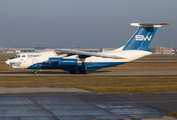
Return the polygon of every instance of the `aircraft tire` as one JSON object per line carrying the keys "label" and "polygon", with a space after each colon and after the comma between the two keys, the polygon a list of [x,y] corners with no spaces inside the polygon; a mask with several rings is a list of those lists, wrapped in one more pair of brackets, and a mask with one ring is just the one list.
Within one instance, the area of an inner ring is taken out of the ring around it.
{"label": "aircraft tire", "polygon": [[75,71],[70,71],[70,74],[75,74]]}
{"label": "aircraft tire", "polygon": [[85,70],[84,69],[83,74],[88,74],[88,72],[89,71]]}
{"label": "aircraft tire", "polygon": [[37,74],[37,71],[33,71],[33,74]]}
{"label": "aircraft tire", "polygon": [[76,69],[75,74],[79,74],[81,72],[77,70]]}

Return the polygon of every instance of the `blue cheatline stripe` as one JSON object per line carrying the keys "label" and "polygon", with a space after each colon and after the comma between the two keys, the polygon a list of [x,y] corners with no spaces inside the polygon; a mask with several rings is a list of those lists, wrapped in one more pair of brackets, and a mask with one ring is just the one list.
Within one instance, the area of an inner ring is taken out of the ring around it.
{"label": "blue cheatline stripe", "polygon": [[62,69],[68,71],[74,71],[76,68],[77,66],[77,70],[84,70],[86,68],[89,70],[87,71],[91,71],[107,67],[111,67],[126,63],[127,62],[92,62],[88,63],[83,63],[83,64],[78,66],[64,65],[65,66],[57,65],[51,65],[48,63],[38,63],[34,64],[27,68],[28,69]]}

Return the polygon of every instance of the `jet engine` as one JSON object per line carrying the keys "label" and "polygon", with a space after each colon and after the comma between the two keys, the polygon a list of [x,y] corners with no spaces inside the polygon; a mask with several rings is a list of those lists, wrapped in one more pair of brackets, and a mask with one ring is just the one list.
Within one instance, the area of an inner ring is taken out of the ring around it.
{"label": "jet engine", "polygon": [[83,62],[77,59],[73,59],[61,58],[49,58],[49,64],[54,65],[81,65],[82,63]]}

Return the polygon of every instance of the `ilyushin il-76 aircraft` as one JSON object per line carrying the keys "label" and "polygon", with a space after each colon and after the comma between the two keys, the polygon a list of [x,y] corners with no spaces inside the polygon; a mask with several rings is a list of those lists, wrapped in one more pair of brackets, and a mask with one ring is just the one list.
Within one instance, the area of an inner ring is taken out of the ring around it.
{"label": "ilyushin il-76 aircraft", "polygon": [[138,27],[138,29],[125,45],[117,49],[111,51],[94,53],[93,52],[77,51],[79,50],[62,49],[49,51],[32,53],[23,53],[17,54],[11,58],[9,58],[6,62],[6,64],[13,68],[32,69],[34,74],[36,74],[36,69],[61,69],[67,71],[68,71],[73,74],[82,74],[80,73],[86,74],[90,71],[92,71],[107,67],[114,67],[118,65],[124,64],[148,55],[152,54],[148,47],[152,40],[158,28],[162,26],[163,25],[169,25],[169,23],[152,24],[138,23],[132,23],[129,25]]}

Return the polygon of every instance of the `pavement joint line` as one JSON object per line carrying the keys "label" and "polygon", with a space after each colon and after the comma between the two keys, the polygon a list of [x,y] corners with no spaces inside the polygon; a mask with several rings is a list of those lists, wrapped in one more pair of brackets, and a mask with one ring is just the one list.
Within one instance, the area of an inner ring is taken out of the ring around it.
{"label": "pavement joint line", "polygon": [[[35,94],[37,95],[28,95],[33,93],[5,93],[1,94],[0,92],[0,97],[2,96],[20,96],[18,97],[23,96],[25,95],[23,94],[29,94],[25,96],[43,96],[43,94],[48,93],[50,92],[41,92],[43,93],[40,92],[38,93]],[[64,93],[60,94],[62,93],[52,92],[54,93],[51,92],[50,94],[58,94],[56,95],[51,95],[54,96],[61,96],[74,95],[99,95],[95,93],[86,93],[72,94],[62,94]],[[8,94],[9,95],[7,95],[7,94]],[[42,95],[39,95],[40,94]]]}
{"label": "pavement joint line", "polygon": [[[35,115],[35,116],[32,115],[32,116],[0,116],[0,119],[1,117],[52,117],[55,116],[55,117],[63,117],[63,116],[79,116],[79,115]],[[89,116],[93,116],[94,117],[98,115],[103,115],[103,114],[94,114],[94,115],[89,115]],[[104,115],[117,115],[117,114],[104,114]],[[131,117],[133,117],[127,114],[119,114],[119,115],[127,115]],[[85,114],[85,115],[82,114],[81,116],[88,116],[88,114]],[[96,120],[98,120],[97,118],[93,119],[94,120],[96,119]],[[21,120],[20,118],[19,120]],[[91,119],[92,120],[92,119]]]}
{"label": "pavement joint line", "polygon": [[[70,104],[101,104],[114,103],[128,103],[126,102],[89,102],[91,103],[87,102],[82,102],[84,103],[38,103],[24,104],[0,104],[0,106],[7,105],[56,105],[54,104],[59,105],[64,105],[67,104],[65,105]],[[82,101],[83,101],[83,100],[82,99]],[[133,101],[133,103],[134,103],[134,102]]]}
{"label": "pavement joint line", "polygon": [[[148,114],[158,114],[160,112],[150,112],[146,113],[148,112],[144,113],[143,112],[141,113],[128,113],[125,115],[130,115],[128,114],[135,115]],[[123,113],[116,113],[116,115],[121,115]]]}
{"label": "pavement joint line", "polygon": [[33,102],[34,102],[42,108],[48,112],[53,115],[57,115],[55,114],[51,111],[42,106],[39,102],[38,104],[37,101],[33,99],[30,98],[30,97],[26,97]]}
{"label": "pavement joint line", "polygon": [[177,92],[156,92],[153,94],[158,94],[169,93],[177,93]]}
{"label": "pavement joint line", "polygon": [[[111,114],[116,114],[112,112],[102,108],[98,106],[94,105],[95,104],[91,102],[87,102],[87,103],[92,105],[107,112]],[[77,96],[73,96],[76,97],[78,99],[84,101],[82,99]]]}
{"label": "pavement joint line", "polygon": [[134,103],[138,102],[136,103],[150,103],[159,102],[157,103],[164,102],[177,102],[175,99],[175,101],[171,100],[173,101],[137,101]]}
{"label": "pavement joint line", "polygon": [[[127,103],[132,104],[141,108],[152,111],[157,112],[157,111],[147,107],[142,106],[134,102],[127,101],[116,97],[114,97],[110,95],[105,95],[111,97],[115,99],[123,101]],[[159,112],[158,111],[158,113],[159,113]]]}

